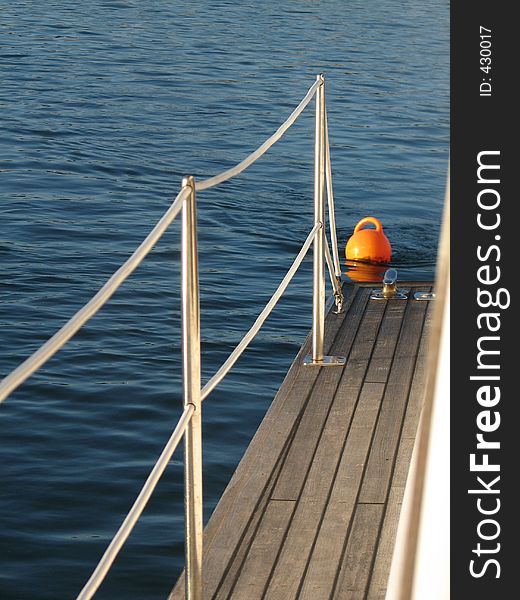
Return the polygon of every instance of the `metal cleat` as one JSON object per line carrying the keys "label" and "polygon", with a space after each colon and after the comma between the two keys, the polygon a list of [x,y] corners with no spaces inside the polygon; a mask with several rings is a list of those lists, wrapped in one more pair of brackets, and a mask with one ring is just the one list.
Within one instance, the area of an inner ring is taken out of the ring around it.
{"label": "metal cleat", "polygon": [[397,270],[392,268],[386,271],[384,276],[382,288],[381,290],[372,290],[371,299],[378,300],[407,300],[407,294],[409,290],[398,290],[397,285]]}

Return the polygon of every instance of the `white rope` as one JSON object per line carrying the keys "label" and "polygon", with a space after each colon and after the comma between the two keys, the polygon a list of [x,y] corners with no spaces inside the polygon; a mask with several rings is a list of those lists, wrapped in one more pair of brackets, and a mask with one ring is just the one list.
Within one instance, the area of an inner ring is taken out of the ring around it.
{"label": "white rope", "polygon": [[[171,206],[144,241],[123,265],[112,276],[90,301],[71,318],[66,324],[34,353],[0,382],[0,404],[15,389],[59,350],[111,297],[122,283],[135,269],[149,252],[181,210],[187,190],[183,189],[179,193]],[[295,121],[312,99],[322,80],[316,80],[300,103],[278,130],[254,152],[236,166],[216,176],[196,183],[196,191],[207,189],[231,178],[240,173],[262,156],[273,144],[277,142]]]}
{"label": "white rope", "polygon": [[183,200],[189,192],[189,188],[184,188],[178,194],[169,208],[147,237],[128,259],[111,277],[89,302],[85,305],[56,333],[33,354],[0,382],[0,403],[15,389],[59,350],[110,298],[122,283],[135,269],[152,249],[182,208]]}
{"label": "white rope", "polygon": [[332,287],[335,295],[342,295],[342,291],[338,280],[334,272],[334,267],[331,255],[327,238],[325,236],[325,242],[324,246],[325,250],[325,257],[331,282]]}
{"label": "white rope", "polygon": [[189,405],[184,408],[183,413],[176,427],[144,485],[135,502],[118,531],[115,535],[93,573],[78,596],[76,600],[90,600],[101,584],[144,509],[183,435],[194,412],[194,405]]}
{"label": "white rope", "polygon": [[[177,195],[170,207],[144,241],[93,297],[57,332],[34,353],[0,382],[0,403],[15,389],[59,350],[111,297],[119,287],[144,259],[179,213],[190,190],[186,186]],[[122,547],[142,513],[173,454],[183,436],[195,409],[192,404],[184,408],[182,416],[133,505],[90,578],[78,596],[77,600],[90,600],[100,586]],[[201,390],[201,400],[205,399],[229,371],[258,332],[291,281],[313,242],[317,233],[324,225],[316,222],[290,268],[270,300],[247,333],[222,366]],[[296,120],[312,99],[322,80],[317,80],[300,103],[276,132],[255,151],[234,167],[216,176],[196,183],[196,191],[210,188],[239,174],[261,157],[272,145],[276,143]],[[330,250],[326,245],[326,254],[332,281]],[[331,187],[331,174],[327,173],[327,185]],[[328,170],[330,170],[330,155],[327,149]],[[331,228],[334,222],[332,198],[332,209]],[[330,193],[329,198],[329,212],[331,206]]]}
{"label": "white rope", "polygon": [[252,153],[237,165],[215,176],[201,181],[196,181],[196,191],[201,191],[212,187],[232,178],[246,169],[263,155],[272,145],[276,143],[291,126],[310,102],[319,86],[323,83],[318,79],[309,90],[306,95],[284,123],[278,128],[276,132],[261,145],[257,150]]}
{"label": "white rope", "polygon": [[340,265],[336,230],[335,215],[334,200],[332,178],[332,171],[330,153],[327,112],[325,109],[325,135],[326,157],[326,184],[328,204],[329,220],[329,225],[333,252],[335,273],[336,277],[341,277],[341,269]]}
{"label": "white rope", "polygon": [[257,318],[253,325],[220,368],[201,390],[201,400],[204,400],[215,388],[230,370],[258,332],[278,301],[282,295],[302,262],[312,243],[316,234],[322,227],[321,223],[316,223],[308,236],[295,260],[270,300],[263,310]]}

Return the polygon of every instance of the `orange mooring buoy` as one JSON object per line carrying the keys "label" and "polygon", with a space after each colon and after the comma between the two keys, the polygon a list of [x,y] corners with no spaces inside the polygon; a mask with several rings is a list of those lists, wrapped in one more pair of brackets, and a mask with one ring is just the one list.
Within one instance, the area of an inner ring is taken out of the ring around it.
{"label": "orange mooring buoy", "polygon": [[[361,261],[375,263],[389,263],[391,258],[392,251],[390,243],[383,231],[381,222],[376,217],[365,217],[359,221],[355,227],[354,232],[348,241],[345,251],[347,260]],[[362,229],[365,224],[371,224],[375,225],[375,229]]]}

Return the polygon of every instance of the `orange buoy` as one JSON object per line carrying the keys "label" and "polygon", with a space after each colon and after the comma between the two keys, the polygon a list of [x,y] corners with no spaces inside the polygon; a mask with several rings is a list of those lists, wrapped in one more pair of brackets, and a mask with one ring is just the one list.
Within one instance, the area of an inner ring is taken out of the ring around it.
{"label": "orange buoy", "polygon": [[[390,243],[383,231],[381,222],[376,217],[365,217],[358,222],[346,246],[345,252],[347,260],[361,261],[373,263],[389,263],[390,261],[392,252]],[[376,229],[362,229],[367,224],[373,224]]]}

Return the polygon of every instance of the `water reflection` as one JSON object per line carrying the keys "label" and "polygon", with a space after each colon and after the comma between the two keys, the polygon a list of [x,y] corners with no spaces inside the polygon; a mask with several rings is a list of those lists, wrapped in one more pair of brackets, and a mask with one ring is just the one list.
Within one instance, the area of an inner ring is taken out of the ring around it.
{"label": "water reflection", "polygon": [[388,265],[376,264],[347,260],[343,264],[347,267],[343,274],[346,275],[348,280],[354,283],[358,283],[379,282],[383,280],[384,274],[389,267]]}

